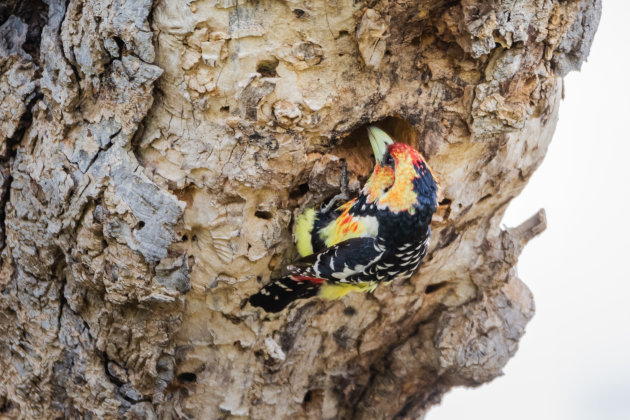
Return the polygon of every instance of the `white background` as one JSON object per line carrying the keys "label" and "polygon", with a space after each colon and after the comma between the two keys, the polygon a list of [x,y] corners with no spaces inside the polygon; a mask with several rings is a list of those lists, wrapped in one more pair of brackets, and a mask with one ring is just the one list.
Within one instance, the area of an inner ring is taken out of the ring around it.
{"label": "white background", "polygon": [[547,211],[548,229],[530,243],[521,256],[518,267],[519,275],[534,293],[537,313],[528,326],[517,353],[504,370],[505,375],[482,387],[470,390],[459,388],[444,396],[441,406],[432,408],[426,420],[533,420],[630,420],[630,80],[630,39],[627,35],[630,24],[630,0],[606,0],[600,25],[588,60],[579,72],[570,73],[565,80],[565,98],[560,107],[560,119],[546,159],[522,194],[512,203],[503,222],[514,227],[543,206]]}

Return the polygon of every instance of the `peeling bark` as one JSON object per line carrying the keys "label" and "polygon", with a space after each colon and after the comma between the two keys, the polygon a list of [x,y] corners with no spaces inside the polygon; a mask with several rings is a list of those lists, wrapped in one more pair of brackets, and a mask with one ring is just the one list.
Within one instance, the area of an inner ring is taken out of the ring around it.
{"label": "peeling bark", "polygon": [[[186,1],[38,0],[29,2],[7,1],[0,5],[0,365],[0,418],[419,418],[453,386],[475,386],[496,378],[515,351],[534,310],[533,297],[514,269],[522,247],[546,226],[543,212],[513,229],[499,228],[504,211],[542,161],[555,129],[563,76],[586,59],[599,19],[601,4],[598,0],[397,1],[236,2],[231,0]],[[422,150],[440,180],[444,197],[434,221],[432,246],[419,272],[410,280],[378,288],[373,295],[351,294],[340,301],[307,300],[271,316],[246,304],[246,300],[295,256],[290,233],[295,215],[305,206],[321,204],[338,192],[343,158],[348,164],[351,191],[357,192],[372,168],[365,126],[373,123]]]}

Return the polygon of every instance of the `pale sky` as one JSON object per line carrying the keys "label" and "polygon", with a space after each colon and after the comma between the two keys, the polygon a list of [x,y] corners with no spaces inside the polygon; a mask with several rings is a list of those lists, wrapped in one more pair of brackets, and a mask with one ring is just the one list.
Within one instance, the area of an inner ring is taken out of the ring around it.
{"label": "pale sky", "polygon": [[565,80],[565,99],[561,105],[559,122],[546,159],[522,194],[511,205],[503,223],[509,226],[517,225],[543,206],[547,210],[548,228],[542,235],[531,242],[522,254],[518,267],[519,275],[534,293],[537,309],[515,356],[504,369],[505,376],[477,389],[456,389],[445,396],[440,407],[432,408],[426,420],[630,420],[630,412],[630,235],[630,54],[627,33],[630,0],[605,0],[603,14],[588,61],[579,73],[573,72]]}

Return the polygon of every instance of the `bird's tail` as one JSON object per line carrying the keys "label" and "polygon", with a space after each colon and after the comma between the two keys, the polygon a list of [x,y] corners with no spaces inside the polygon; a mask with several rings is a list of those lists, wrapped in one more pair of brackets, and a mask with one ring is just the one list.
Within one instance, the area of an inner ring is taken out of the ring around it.
{"label": "bird's tail", "polygon": [[259,307],[268,312],[279,312],[292,302],[298,299],[302,299],[309,298],[318,294],[324,280],[317,278],[295,275],[290,275],[274,281],[266,285],[257,293],[251,296],[249,301],[252,306]]}

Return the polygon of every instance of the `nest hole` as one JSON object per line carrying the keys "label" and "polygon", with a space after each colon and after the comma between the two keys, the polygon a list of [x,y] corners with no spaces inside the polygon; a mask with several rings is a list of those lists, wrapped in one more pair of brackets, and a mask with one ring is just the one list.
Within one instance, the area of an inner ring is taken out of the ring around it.
{"label": "nest hole", "polygon": [[309,192],[309,187],[307,183],[304,183],[299,185],[290,192],[289,197],[291,199],[296,199],[304,195]]}
{"label": "nest hole", "polygon": [[257,72],[261,74],[262,77],[277,77],[276,69],[280,61],[273,59],[269,60],[262,60],[258,62],[256,69]]}
{"label": "nest hole", "polygon": [[177,378],[180,383],[195,383],[197,380],[197,375],[193,373],[189,372],[185,372],[178,375]]}
{"label": "nest hole", "polygon": [[409,122],[402,118],[394,116],[390,116],[375,122],[359,126],[344,137],[340,144],[331,153],[347,161],[348,167],[348,171],[356,174],[363,184],[373,169],[374,163],[374,157],[370,145],[367,131],[367,127],[373,125],[382,129],[390,135],[395,141],[409,144],[416,148],[419,146],[419,133],[413,128]]}
{"label": "nest hole", "polygon": [[446,282],[438,282],[440,283],[432,284],[428,285],[425,289],[425,294],[429,294],[434,293],[446,287],[449,284]]}
{"label": "nest hole", "polygon": [[357,312],[355,308],[351,306],[347,306],[343,311],[343,314],[350,317],[350,316],[354,316]]}
{"label": "nest hole", "polygon": [[311,390],[308,390],[304,396],[303,401],[304,403],[308,403],[312,401],[312,396],[313,394]]}
{"label": "nest hole", "polygon": [[255,217],[266,220],[268,220],[272,219],[273,215],[270,211],[265,211],[259,210],[254,213]]}
{"label": "nest hole", "polygon": [[313,389],[307,391],[304,396],[302,404],[303,408],[307,411],[313,410],[322,405],[323,401],[324,394],[323,390],[319,389]]}

